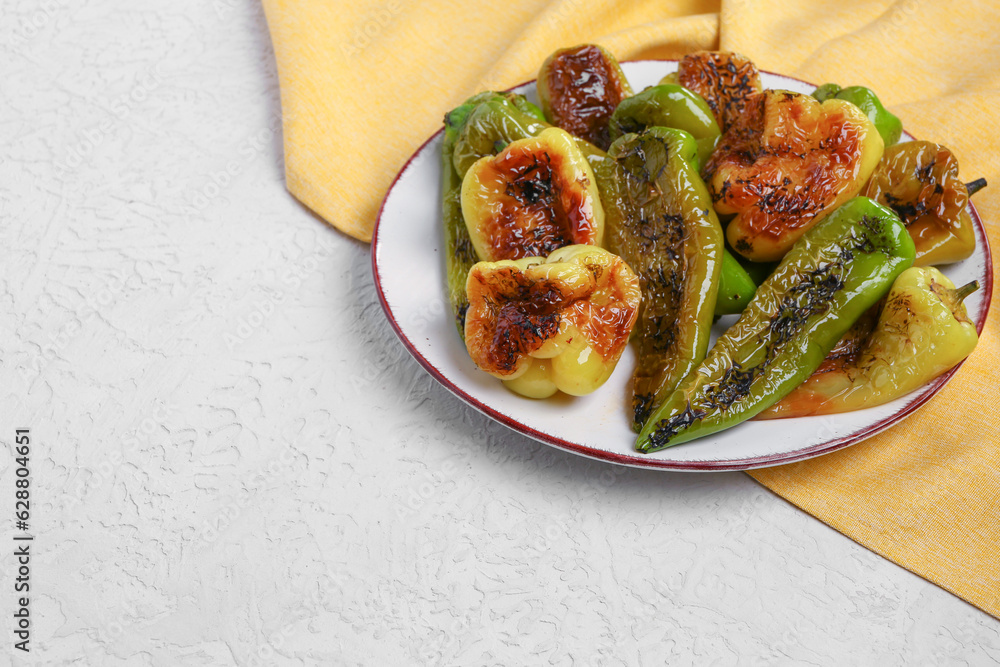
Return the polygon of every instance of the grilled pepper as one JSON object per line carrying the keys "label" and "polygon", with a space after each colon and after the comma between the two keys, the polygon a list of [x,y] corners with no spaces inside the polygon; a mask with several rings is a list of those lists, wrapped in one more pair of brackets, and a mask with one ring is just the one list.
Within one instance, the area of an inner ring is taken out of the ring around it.
{"label": "grilled pepper", "polygon": [[605,49],[596,45],[586,44],[556,51],[548,57],[541,67],[537,81],[537,90],[545,115],[553,124],[606,150],[611,142],[608,131],[608,121],[612,113],[621,101],[632,94],[631,88],[616,59]]}
{"label": "grilled pepper", "polygon": [[779,402],[758,416],[762,419],[840,413],[883,404],[909,393],[950,369],[970,355],[979,340],[975,325],[969,318],[962,300],[980,287],[976,281],[957,289],[949,279],[934,267],[911,267],[898,277],[890,290],[876,327],[854,356],[826,368],[821,368]]}
{"label": "grilled pepper", "polygon": [[968,188],[959,178],[957,160],[952,152],[943,146],[925,141],[914,141],[895,145],[887,149],[866,188],[865,195],[890,207],[900,216],[914,240],[917,251],[917,266],[954,262],[970,256],[974,250],[976,241],[971,219],[967,206],[969,195],[985,185],[985,180],[977,181]]}
{"label": "grilled pepper", "polygon": [[536,137],[514,141],[497,155],[480,158],[467,172],[462,184],[462,211],[471,241],[480,259],[487,261],[544,256],[563,246],[579,244],[601,245],[604,227],[604,214],[592,169],[569,133],[559,128],[547,128]]}
{"label": "grilled pepper", "polygon": [[660,84],[679,84],[701,96],[712,111],[720,128],[724,132],[742,115],[751,96],[762,91],[760,76],[756,66],[746,57],[736,53],[701,51],[684,56],[679,64],[677,72],[667,75]]}
{"label": "grilled pepper", "polygon": [[642,133],[625,135],[614,142],[607,153],[614,161],[613,191],[605,199],[607,247],[622,257],[638,274],[642,285],[642,305],[637,334],[638,358],[633,384],[633,425],[638,431],[648,416],[705,356],[716,299],[724,239],[705,186],[695,168],[696,146],[693,137],[682,130],[654,127]]}
{"label": "grilled pepper", "polygon": [[699,164],[705,164],[720,137],[720,131],[709,107],[701,97],[682,86],[670,84],[660,84],[621,101],[610,118],[609,126],[611,139],[616,139],[624,134],[640,132],[652,126],[670,127],[686,131],[695,138],[698,149]]}
{"label": "grilled pepper", "polygon": [[540,119],[541,111],[520,95],[508,93],[485,92],[474,96],[445,116],[445,128],[442,149],[442,209],[447,286],[447,291],[459,333],[464,336],[465,318],[468,301],[465,291],[466,280],[470,268],[478,259],[467,230],[461,211],[461,182],[469,167],[479,158],[497,153],[512,141],[539,133],[549,125]]}
{"label": "grilled pepper", "polygon": [[839,99],[847,101],[858,107],[866,114],[880,134],[886,147],[892,146],[899,141],[902,131],[902,124],[899,118],[887,110],[873,91],[868,88],[860,86],[854,86],[843,88],[836,84],[828,83],[815,89],[811,95],[820,102],[830,99]]}
{"label": "grilled pepper", "polygon": [[860,196],[842,206],[803,236],[759,289],[740,319],[718,339],[704,362],[688,376],[649,420],[637,439],[637,450],[650,453],[731,427],[762,412],[803,382],[818,366],[855,320],[886,293],[897,276],[913,262],[914,244],[896,215],[890,210]]}
{"label": "grilled pepper", "polygon": [[465,341],[470,355],[479,368],[502,380],[514,392],[532,398],[545,398],[560,390],[571,395],[583,395],[594,391],[610,377],[626,345],[637,316],[640,300],[639,281],[628,265],[618,257],[599,247],[582,245],[560,248],[546,258],[539,257],[476,263],[469,273],[467,287],[470,303],[466,321]]}
{"label": "grilled pepper", "polygon": [[751,98],[744,113],[724,134],[704,170],[719,215],[737,214],[726,229],[728,242],[738,253],[754,261],[773,261],[781,258],[802,234],[837,207],[860,192],[882,156],[883,144],[881,137],[865,114],[851,103],[841,100],[830,100],[820,103],[810,96],[784,91],[768,90]]}
{"label": "grilled pepper", "polygon": [[717,300],[714,313],[718,315],[739,314],[746,308],[756,291],[757,285],[747,271],[727,249],[723,248]]}

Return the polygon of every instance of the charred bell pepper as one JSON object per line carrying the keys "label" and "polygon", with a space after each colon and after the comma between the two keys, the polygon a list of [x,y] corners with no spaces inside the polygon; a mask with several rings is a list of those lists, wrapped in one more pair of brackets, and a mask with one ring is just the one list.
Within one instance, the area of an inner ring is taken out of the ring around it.
{"label": "charred bell pepper", "polygon": [[783,399],[757,417],[763,419],[840,413],[880,405],[910,393],[958,364],[972,352],[979,340],[975,325],[969,318],[962,300],[980,287],[976,281],[957,289],[949,279],[934,267],[911,267],[897,278],[888,295],[877,325],[853,357],[843,358],[840,363],[822,367]]}
{"label": "charred bell pepper", "polygon": [[486,156],[474,163],[465,176],[462,187],[462,211],[471,241],[480,259],[486,261],[544,256],[563,246],[581,244],[600,245],[603,239],[604,214],[592,169],[570,134],[560,128],[547,128],[537,136],[512,142],[496,156]]}
{"label": "charred bell pepper", "polygon": [[737,214],[729,223],[726,232],[729,243],[738,253],[754,261],[771,261],[780,259],[802,234],[836,208],[860,192],[882,156],[883,144],[881,137],[865,114],[849,102],[834,99],[820,103],[810,96],[786,91],[767,90],[750,99],[745,112],[724,134],[704,170],[719,215]]}
{"label": "charred bell pepper", "polygon": [[545,398],[560,390],[571,395],[584,395],[597,389],[610,377],[627,343],[638,313],[640,300],[639,281],[626,262],[605,250],[594,246],[566,246],[543,258],[539,257],[476,263],[469,273],[467,287],[470,303],[466,321],[465,341],[470,355],[479,368],[502,380],[511,391],[532,398]]}
{"label": "charred bell pepper", "polygon": [[705,164],[720,137],[720,129],[705,101],[695,93],[679,85],[661,84],[647,89],[621,101],[610,118],[609,127],[612,140],[629,133],[638,133],[652,126],[669,127],[686,131],[695,138],[698,148],[699,164]]}
{"label": "charred bell pepper", "polygon": [[717,52],[701,51],[684,56],[679,64],[677,72],[667,75],[660,84],[678,84],[696,93],[703,98],[713,113],[720,128],[724,132],[743,114],[748,100],[752,95],[762,91],[760,75],[755,65],[745,56],[731,52]]}
{"label": "charred bell pepper", "polygon": [[741,314],[751,300],[757,289],[757,284],[752,278],[747,271],[727,249],[723,248],[717,300],[714,313],[718,315]]}
{"label": "charred bell pepper", "polygon": [[545,116],[555,125],[606,150],[611,142],[608,132],[608,121],[612,113],[622,100],[632,95],[632,90],[616,59],[605,48],[592,44],[586,44],[556,51],[546,59],[539,72],[537,83],[538,94]]}
{"label": "charred bell pepper", "polygon": [[677,385],[705,357],[716,300],[724,239],[707,191],[695,168],[696,146],[693,137],[682,130],[654,127],[642,133],[625,135],[613,142],[608,154],[614,161],[613,190],[605,200],[607,246],[629,264],[638,275],[642,285],[642,305],[636,339],[638,358],[633,380],[633,424],[636,430]]}
{"label": "charred bell pepper", "polygon": [[958,163],[953,153],[942,145],[924,141],[914,141],[895,145],[887,149],[866,188],[865,195],[896,210],[917,245],[917,266],[954,262],[969,257],[975,248],[976,240],[967,204],[970,195],[985,186],[985,180],[981,179],[967,185],[960,180]]}
{"label": "charred bell pepper", "polygon": [[469,270],[478,260],[461,212],[461,188],[463,177],[470,166],[481,157],[498,153],[510,142],[539,133],[549,125],[541,119],[541,111],[519,94],[485,92],[476,95],[445,115],[442,149],[442,208],[447,289],[459,334],[464,335],[466,311],[468,304],[465,287]]}
{"label": "charred bell pepper", "polygon": [[885,108],[875,93],[871,89],[860,86],[851,86],[843,89],[838,84],[828,83],[815,89],[811,95],[820,102],[830,99],[839,99],[847,101],[858,107],[866,114],[880,134],[886,147],[892,146],[899,141],[902,131],[902,124],[899,118]]}
{"label": "charred bell pepper", "polygon": [[862,196],[846,203],[803,236],[759,289],[740,319],[718,339],[703,363],[689,375],[649,420],[637,439],[637,450],[650,453],[734,426],[766,410],[811,375],[855,320],[886,293],[898,275],[913,263],[914,244],[894,212]]}

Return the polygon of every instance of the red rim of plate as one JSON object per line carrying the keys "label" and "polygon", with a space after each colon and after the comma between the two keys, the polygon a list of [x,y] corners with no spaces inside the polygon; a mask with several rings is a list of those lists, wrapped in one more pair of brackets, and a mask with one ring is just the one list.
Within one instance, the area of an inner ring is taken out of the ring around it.
{"label": "red rim of plate", "polygon": [[[628,466],[677,471],[737,471],[788,464],[809,459],[839,450],[869,438],[900,422],[936,395],[965,362],[963,361],[922,388],[919,395],[892,415],[846,436],[787,453],[742,459],[727,459],[696,461],[664,461],[641,455],[623,455],[589,447],[538,431],[483,403],[456,386],[436,367],[427,360],[409,340],[396,320],[383,292],[378,262],[379,231],[383,212],[397,182],[425,147],[443,133],[443,128],[430,136],[410,157],[394,178],[380,207],[373,232],[371,251],[373,276],[380,303],[393,330],[412,357],[433,377],[454,395],[476,409],[513,430],[560,449],[590,458]],[[985,273],[982,299],[977,320],[977,332],[981,335],[991,305],[993,290],[992,253],[983,224],[976,208],[970,200],[970,209],[978,243],[985,255]],[[787,75],[761,71],[770,75],[798,81],[807,85],[816,85]],[[679,62],[676,60],[640,60],[622,62]],[[508,89],[512,91],[535,82],[534,79]]]}

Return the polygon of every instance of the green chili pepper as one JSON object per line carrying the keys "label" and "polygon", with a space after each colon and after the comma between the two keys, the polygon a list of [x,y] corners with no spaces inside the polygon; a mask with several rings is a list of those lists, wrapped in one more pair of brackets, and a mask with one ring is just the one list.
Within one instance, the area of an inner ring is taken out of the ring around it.
{"label": "green chili pepper", "polygon": [[723,250],[717,300],[715,308],[715,315],[739,314],[746,308],[756,292],[757,284],[742,265],[725,247]]}
{"label": "green chili pepper", "polygon": [[498,153],[510,142],[535,135],[550,126],[542,120],[541,111],[522,96],[510,93],[483,92],[474,96],[445,116],[445,129],[442,150],[442,207],[448,296],[453,308],[456,326],[460,335],[464,337],[465,315],[468,308],[466,281],[470,269],[478,260],[461,212],[461,184],[466,171],[481,157]]}
{"label": "green chili pepper", "polygon": [[760,288],[738,322],[721,336],[703,363],[688,376],[645,425],[635,446],[640,452],[652,452],[732,427],[762,412],[803,382],[820,364],[853,322],[888,291],[896,277],[914,262],[915,252],[913,241],[895,213],[867,198],[857,197],[847,202],[805,234],[783,259],[779,266]]}
{"label": "green chili pepper", "polygon": [[902,132],[902,124],[899,118],[885,108],[875,93],[871,89],[860,86],[854,86],[843,88],[836,84],[828,83],[815,89],[811,96],[821,102],[830,99],[838,99],[848,101],[861,109],[868,117],[875,126],[882,138],[886,147],[896,144],[899,140]]}
{"label": "green chili pepper", "polygon": [[723,237],[707,188],[697,173],[695,139],[680,129],[653,127],[640,134],[627,134],[614,141],[607,154],[613,161],[614,175],[603,201],[605,212],[605,242],[610,250],[623,258],[641,279],[642,305],[637,331],[638,359],[633,382],[633,419],[636,430],[687,374],[701,362],[707,350],[722,260]]}
{"label": "green chili pepper", "polygon": [[620,102],[609,120],[610,133],[612,140],[628,133],[637,133],[654,126],[675,128],[686,131],[695,138],[698,148],[699,166],[705,164],[720,137],[720,129],[707,103],[697,94],[679,85],[673,84],[662,84],[649,88]]}

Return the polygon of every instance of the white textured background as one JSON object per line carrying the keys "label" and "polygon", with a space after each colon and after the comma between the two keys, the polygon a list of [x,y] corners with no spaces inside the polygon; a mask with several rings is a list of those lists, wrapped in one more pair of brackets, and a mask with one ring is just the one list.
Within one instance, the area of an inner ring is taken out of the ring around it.
{"label": "white textured background", "polygon": [[163,665],[470,665],[737,664],[896,665],[994,664],[1000,660],[1000,623],[829,529],[739,474],[685,475],[621,469],[571,456],[522,438],[461,405],[411,361],[388,327],[374,294],[367,248],[326,227],[284,191],[276,73],[262,10],[250,0],[44,0],[4,0],[0,15],[0,431],[0,553],[12,553],[13,476],[10,443],[16,427],[33,428],[33,653],[13,654],[11,555],[0,558],[0,664]]}

